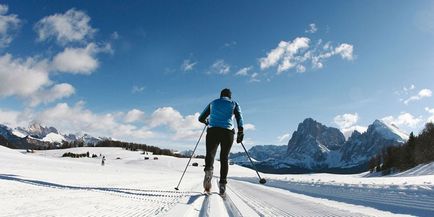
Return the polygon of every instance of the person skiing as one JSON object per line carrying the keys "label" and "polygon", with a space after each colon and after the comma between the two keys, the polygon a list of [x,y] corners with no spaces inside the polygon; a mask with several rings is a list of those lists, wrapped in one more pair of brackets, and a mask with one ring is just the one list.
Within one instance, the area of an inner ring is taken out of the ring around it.
{"label": "person skiing", "polygon": [[104,155],[101,162],[102,167],[103,166],[105,165],[105,161],[106,159]]}
{"label": "person skiing", "polygon": [[220,98],[209,103],[199,117],[199,121],[207,125],[206,146],[205,168],[204,169],[205,174],[203,184],[205,192],[209,192],[211,188],[211,182],[213,174],[213,166],[214,160],[218,146],[221,145],[220,158],[220,168],[219,193],[224,196],[226,188],[228,169],[228,156],[233,143],[235,131],[233,121],[233,117],[234,115],[237,122],[238,131],[237,136],[237,143],[241,143],[244,137],[243,126],[243,118],[240,106],[236,102],[232,100],[232,94],[230,89],[224,88],[220,94]]}

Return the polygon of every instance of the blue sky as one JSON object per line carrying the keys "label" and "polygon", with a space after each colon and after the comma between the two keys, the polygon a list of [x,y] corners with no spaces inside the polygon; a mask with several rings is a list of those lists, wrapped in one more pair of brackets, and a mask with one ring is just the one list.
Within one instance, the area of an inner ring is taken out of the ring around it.
{"label": "blue sky", "polygon": [[124,140],[140,142],[182,150],[192,148],[202,128],[196,121],[197,114],[226,87],[232,89],[234,99],[241,105],[248,128],[246,134],[248,146],[263,144],[286,144],[295,128],[304,118],[311,117],[327,125],[337,127],[347,134],[355,129],[363,130],[376,119],[382,119],[405,130],[418,132],[426,122],[434,119],[434,105],[431,94],[434,87],[434,3],[427,1],[275,1],[130,1],[66,1],[2,1],[0,9],[0,114],[0,122],[13,126],[22,126],[33,120],[59,128],[63,132],[86,132],[99,136],[108,136]]}

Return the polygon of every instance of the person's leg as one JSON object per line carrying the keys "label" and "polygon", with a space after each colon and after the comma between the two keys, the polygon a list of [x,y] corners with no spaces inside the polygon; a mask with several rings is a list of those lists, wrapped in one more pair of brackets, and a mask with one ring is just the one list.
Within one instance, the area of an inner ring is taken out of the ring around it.
{"label": "person's leg", "polygon": [[223,129],[221,135],[221,143],[220,162],[221,166],[220,175],[220,181],[218,181],[222,184],[226,184],[227,182],[228,166],[228,156],[233,143],[234,135],[235,134],[231,131]]}
{"label": "person's leg", "polygon": [[219,144],[218,137],[219,136],[215,128],[210,128],[207,130],[206,141],[206,149],[205,166],[204,171],[208,171],[213,170],[213,167],[215,155]]}

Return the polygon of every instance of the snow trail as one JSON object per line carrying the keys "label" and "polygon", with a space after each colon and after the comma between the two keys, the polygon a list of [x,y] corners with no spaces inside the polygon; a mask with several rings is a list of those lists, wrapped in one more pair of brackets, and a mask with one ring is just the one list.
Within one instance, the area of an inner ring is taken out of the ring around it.
{"label": "snow trail", "polygon": [[[431,216],[434,211],[434,195],[433,176],[398,177],[386,178],[367,178],[362,174],[351,176],[327,174],[287,175],[275,175],[267,174],[267,185],[258,185],[254,171],[231,164],[230,174],[236,174],[240,177],[229,177],[225,200],[218,193],[218,177],[213,177],[212,195],[206,196],[202,194],[203,167],[189,167],[179,191],[172,190],[184,169],[188,159],[158,156],[159,160],[144,160],[141,152],[133,152],[115,148],[76,148],[64,150],[54,150],[23,154],[0,146],[0,217],[37,216],[117,216],[121,217],[134,216],[224,217],[291,216],[404,216],[400,213],[422,216]],[[80,159],[62,158],[62,154],[66,152],[82,153],[87,152],[105,155],[108,161],[105,167],[100,166],[100,158],[84,158]],[[215,174],[219,174],[219,165],[215,165]],[[426,171],[433,167],[428,165]],[[194,162],[202,162],[199,158]]]}
{"label": "snow trail", "polygon": [[[380,210],[390,211],[396,213],[410,214],[420,216],[433,216],[434,210],[434,192],[429,190],[425,191],[407,189],[403,189],[398,186],[390,186],[387,188],[371,188],[346,185],[334,185],[309,183],[291,182],[275,180],[270,180],[267,185],[291,191],[292,192],[318,198],[322,198],[352,204],[376,208]],[[250,179],[238,178],[236,180],[244,180],[252,183],[256,180],[249,178]]]}
{"label": "snow trail", "polygon": [[237,181],[231,181],[230,187],[231,191],[238,195],[240,198],[261,216],[367,216],[359,213],[355,213],[343,210],[339,210],[319,204],[312,203],[292,196],[283,192],[278,192],[274,191],[270,192],[270,188],[265,186]]}

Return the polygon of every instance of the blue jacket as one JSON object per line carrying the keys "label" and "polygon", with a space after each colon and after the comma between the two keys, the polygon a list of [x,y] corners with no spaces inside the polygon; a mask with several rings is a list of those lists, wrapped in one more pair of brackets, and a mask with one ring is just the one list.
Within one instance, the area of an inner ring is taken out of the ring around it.
{"label": "blue jacket", "polygon": [[211,128],[213,127],[217,127],[232,130],[234,129],[233,118],[234,114],[236,119],[237,125],[239,130],[243,130],[243,119],[240,107],[236,102],[227,97],[222,97],[215,100],[210,103],[204,110],[199,117],[199,122],[206,123],[207,116],[209,116],[208,126]]}

